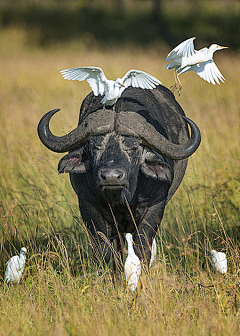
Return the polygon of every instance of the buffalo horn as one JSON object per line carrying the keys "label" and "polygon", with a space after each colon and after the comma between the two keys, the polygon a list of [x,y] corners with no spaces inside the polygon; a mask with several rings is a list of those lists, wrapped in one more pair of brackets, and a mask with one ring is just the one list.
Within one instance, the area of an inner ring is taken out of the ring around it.
{"label": "buffalo horn", "polygon": [[186,158],[193,154],[196,150],[200,144],[201,140],[201,135],[200,131],[197,126],[193,121],[188,118],[183,116],[184,120],[190,125],[191,131],[191,136],[189,140],[185,143],[180,145],[179,144],[175,144],[168,140],[156,130],[154,126],[147,122],[145,118],[134,112],[119,112],[117,120],[117,124],[118,132],[122,134],[127,134],[140,137],[143,143],[148,147],[153,149],[165,157],[174,160],[181,160]]}
{"label": "buffalo horn", "polygon": [[111,110],[100,110],[90,114],[86,118],[78,127],[69,133],[63,136],[59,137],[52,134],[49,128],[49,124],[50,120],[54,114],[58,112],[61,109],[54,109],[45,114],[40,121],[38,127],[38,133],[41,140],[44,145],[52,151],[62,153],[70,150],[85,142],[89,139],[92,134],[104,134],[113,131],[114,127],[115,112]]}

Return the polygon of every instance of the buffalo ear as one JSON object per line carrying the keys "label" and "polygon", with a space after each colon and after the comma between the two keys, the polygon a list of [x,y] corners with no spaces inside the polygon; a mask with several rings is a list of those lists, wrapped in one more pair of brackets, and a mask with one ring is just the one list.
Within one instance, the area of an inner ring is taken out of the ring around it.
{"label": "buffalo ear", "polygon": [[73,151],[66,155],[59,161],[58,168],[58,172],[61,173],[82,173],[86,172],[86,157],[84,161],[83,148],[79,148],[79,149]]}
{"label": "buffalo ear", "polygon": [[159,155],[157,155],[152,152],[148,151],[144,153],[143,161],[141,164],[141,170],[144,175],[148,177],[149,177],[170,183],[171,183],[172,178],[171,177],[171,173],[169,164],[166,162],[162,156],[158,154]]}

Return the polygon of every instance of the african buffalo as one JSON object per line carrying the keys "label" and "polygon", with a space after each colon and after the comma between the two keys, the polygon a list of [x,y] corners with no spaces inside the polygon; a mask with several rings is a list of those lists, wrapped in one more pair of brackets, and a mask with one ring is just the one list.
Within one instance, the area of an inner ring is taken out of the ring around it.
{"label": "african buffalo", "polygon": [[[69,133],[61,137],[54,136],[49,129],[49,122],[51,118],[58,110],[53,110],[44,115],[38,126],[39,136],[44,145],[52,151],[60,153],[70,151],[59,161],[58,172],[63,173],[69,173],[72,186],[78,196],[80,212],[90,234],[94,248],[94,255],[97,259],[102,258],[108,264],[111,254],[111,243],[115,237],[117,241],[117,250],[122,251],[121,236],[128,232],[133,234],[135,252],[140,258],[149,262],[151,257],[151,248],[152,242],[163,216],[165,206],[177,189],[183,178],[187,165],[187,158],[195,152],[201,142],[201,134],[195,123],[186,117],[182,109],[175,99],[171,91],[160,85],[156,89],[148,90],[130,87],[126,89],[113,107],[104,107],[101,103],[101,96],[95,96],[91,92],[84,100],[81,107],[78,127]],[[188,125],[191,129],[191,137],[189,136]]]}

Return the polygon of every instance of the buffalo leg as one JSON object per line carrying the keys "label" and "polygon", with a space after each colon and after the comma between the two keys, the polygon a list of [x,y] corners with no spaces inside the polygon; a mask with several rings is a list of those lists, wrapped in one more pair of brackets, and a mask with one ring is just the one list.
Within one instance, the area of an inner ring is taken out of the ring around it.
{"label": "buffalo leg", "polygon": [[112,252],[111,242],[110,241],[112,229],[108,223],[103,217],[100,212],[96,211],[95,207],[88,203],[80,203],[80,209],[82,216],[83,220],[86,224],[87,229],[89,234],[93,249],[93,254],[94,260],[97,266],[108,264],[110,260]]}
{"label": "buffalo leg", "polygon": [[165,205],[165,201],[160,204],[155,205],[150,207],[144,218],[141,222],[138,227],[133,234],[133,239],[135,243],[134,248],[135,252],[141,260],[149,264],[151,257],[151,252],[153,239],[155,236],[158,228],[161,222],[163,216]]}
{"label": "buffalo leg", "polygon": [[123,250],[124,246],[125,238],[123,234],[117,234],[119,235],[115,235],[112,239],[114,251],[113,255],[114,259],[114,271],[115,271],[117,275],[123,270]]}

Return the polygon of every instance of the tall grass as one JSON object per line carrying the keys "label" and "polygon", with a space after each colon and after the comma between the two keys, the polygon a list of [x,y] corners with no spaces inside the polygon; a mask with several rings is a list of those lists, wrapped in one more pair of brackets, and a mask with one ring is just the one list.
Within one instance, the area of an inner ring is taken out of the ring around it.
{"label": "tall grass", "polygon": [[[58,71],[74,66],[95,65],[103,68],[108,78],[115,78],[122,75],[131,68],[142,69],[156,76],[168,87],[173,84],[173,74],[165,68],[165,53],[157,49],[148,50],[125,48],[101,50],[95,49],[90,50],[72,43],[43,50],[36,48],[30,50],[24,44],[26,35],[23,31],[12,28],[0,32],[0,137],[1,141],[0,184],[0,218],[1,222],[0,251],[0,335],[41,335],[137,335],[239,335],[239,225],[240,192],[239,159],[239,118],[240,56],[227,51],[216,53],[216,61],[227,82],[218,86],[213,86],[203,81],[194,73],[188,73],[182,76],[183,90],[178,100],[187,115],[197,123],[202,133],[202,142],[200,147],[190,159],[187,171],[181,186],[167,206],[157,237],[158,252],[157,259],[149,273],[144,271],[141,279],[142,289],[135,293],[128,293],[123,274],[116,276],[111,265],[101,277],[96,274],[92,262],[92,250],[78,208],[77,199],[72,189],[67,175],[57,175],[57,164],[62,155],[50,152],[41,144],[36,131],[38,122],[45,112],[54,108],[61,108],[61,112],[50,122],[53,132],[60,135],[68,132],[77,125],[80,103],[90,90],[88,84],[64,81]],[[18,286],[6,286],[3,281],[6,261],[13,255],[18,253],[22,246],[26,246],[29,252],[22,281]],[[214,273],[208,253],[213,248],[227,252],[229,269],[225,277]],[[3,48],[4,40],[12,43]]]}

